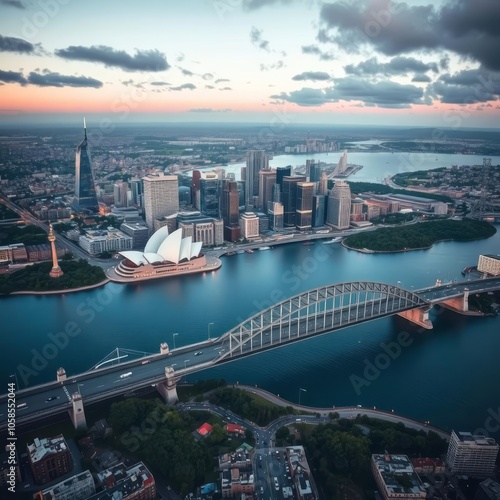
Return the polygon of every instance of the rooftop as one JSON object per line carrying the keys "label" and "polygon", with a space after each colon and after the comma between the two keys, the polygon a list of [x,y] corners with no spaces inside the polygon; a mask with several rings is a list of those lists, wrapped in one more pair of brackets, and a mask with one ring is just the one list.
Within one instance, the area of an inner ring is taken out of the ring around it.
{"label": "rooftop", "polygon": [[46,457],[52,454],[60,453],[68,450],[66,442],[62,434],[51,438],[35,438],[33,444],[27,446],[31,462],[33,463],[37,462]]}
{"label": "rooftop", "polygon": [[452,431],[462,443],[467,444],[481,446],[499,446],[493,438],[486,437],[482,435],[474,435],[469,432],[458,432]]}
{"label": "rooftop", "polygon": [[385,484],[387,491],[391,494],[417,494],[426,491],[419,477],[415,472],[409,459],[406,455],[372,454],[372,464],[379,473]]}

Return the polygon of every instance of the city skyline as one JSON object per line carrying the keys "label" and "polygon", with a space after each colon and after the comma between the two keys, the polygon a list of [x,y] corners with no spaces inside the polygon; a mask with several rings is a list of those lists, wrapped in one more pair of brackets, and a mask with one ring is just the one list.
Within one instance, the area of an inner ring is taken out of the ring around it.
{"label": "city skyline", "polygon": [[500,5],[490,0],[476,2],[441,0],[435,4],[419,0],[397,3],[386,0],[323,3],[318,1],[274,0],[218,0],[170,5],[152,2],[147,9],[140,5],[69,3],[58,0],[46,4],[17,0],[1,2],[0,45],[3,60],[0,69],[1,123],[73,121],[84,115],[97,126],[104,127],[103,118],[116,124],[139,122],[244,122],[346,124],[458,127],[496,127],[500,89],[500,58],[495,50],[499,36],[495,27],[500,16]]}

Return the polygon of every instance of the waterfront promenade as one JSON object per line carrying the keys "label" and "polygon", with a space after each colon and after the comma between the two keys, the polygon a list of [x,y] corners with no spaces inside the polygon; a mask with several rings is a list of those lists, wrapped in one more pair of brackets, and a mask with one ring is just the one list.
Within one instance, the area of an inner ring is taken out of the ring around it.
{"label": "waterfront promenade", "polygon": [[402,423],[407,427],[419,431],[427,432],[432,431],[449,442],[450,437],[450,433],[426,423],[398,415],[394,413],[376,409],[355,406],[345,407],[339,407],[333,406],[330,408],[325,408],[311,407],[290,402],[270,392],[254,386],[236,384],[234,387],[257,395],[278,406],[287,407],[291,407],[299,411],[317,413],[326,418],[330,413],[335,412],[339,414],[340,418],[354,418],[358,415],[365,415],[370,418],[374,418],[395,423]]}

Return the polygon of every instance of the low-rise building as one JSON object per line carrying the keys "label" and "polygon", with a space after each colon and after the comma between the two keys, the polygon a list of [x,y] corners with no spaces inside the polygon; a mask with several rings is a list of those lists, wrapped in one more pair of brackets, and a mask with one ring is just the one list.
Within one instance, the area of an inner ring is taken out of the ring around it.
{"label": "low-rise building", "polygon": [[384,500],[396,500],[426,498],[427,494],[424,486],[414,469],[410,460],[406,455],[373,454],[371,460],[371,466],[373,475],[379,490]]}
{"label": "low-rise building", "polygon": [[219,468],[221,472],[221,492],[223,498],[240,498],[240,495],[248,495],[247,498],[253,498],[255,486],[254,475],[250,455],[239,450],[235,452],[224,454],[219,457]]}
{"label": "low-rise building", "polygon": [[487,479],[480,484],[474,500],[500,500],[500,484],[499,484],[491,479]]}
{"label": "low-rise building", "polygon": [[104,490],[89,497],[88,500],[154,500],[156,497],[156,486],[154,477],[142,461],[128,468],[122,463],[118,464],[97,474],[97,480]]}
{"label": "low-rise building", "polygon": [[95,493],[96,490],[94,481],[91,474],[88,470],[73,476],[51,487],[37,493],[33,497],[34,500],[85,500]]}
{"label": "low-rise building", "polygon": [[33,444],[27,446],[28,458],[34,479],[37,484],[43,484],[52,481],[58,477],[71,471],[73,467],[72,457],[63,435],[59,435],[51,438],[35,438]]}
{"label": "low-rise building", "polygon": [[105,252],[112,252],[128,250],[132,250],[133,238],[114,228],[110,227],[106,230],[88,230],[85,235],[81,235],[79,238],[79,245],[83,250],[92,255],[96,255]]}

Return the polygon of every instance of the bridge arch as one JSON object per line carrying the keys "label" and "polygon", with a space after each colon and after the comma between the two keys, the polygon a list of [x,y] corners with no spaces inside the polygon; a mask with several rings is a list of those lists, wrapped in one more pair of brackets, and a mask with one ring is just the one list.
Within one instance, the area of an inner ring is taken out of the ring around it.
{"label": "bridge arch", "polygon": [[348,326],[365,321],[428,305],[428,302],[414,293],[394,285],[375,282],[356,281],[332,284],[303,292],[273,305],[240,323],[222,336],[225,347],[217,361],[225,361],[234,356],[238,356],[273,347]]}

